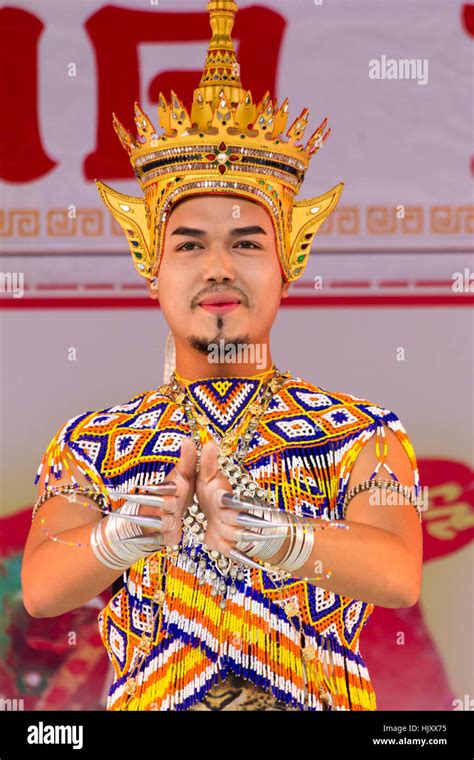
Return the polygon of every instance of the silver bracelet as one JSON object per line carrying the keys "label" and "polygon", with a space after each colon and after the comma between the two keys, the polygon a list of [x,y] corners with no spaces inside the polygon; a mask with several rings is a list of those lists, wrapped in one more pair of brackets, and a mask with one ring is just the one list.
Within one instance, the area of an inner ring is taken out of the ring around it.
{"label": "silver bracelet", "polygon": [[[250,540],[245,541],[241,540],[236,542],[235,548],[245,554],[249,557],[256,556],[258,549],[258,542]],[[257,504],[254,509],[250,510],[248,514],[255,516],[262,516],[262,510],[258,510]],[[242,532],[246,532],[245,530]]]}
{"label": "silver bracelet", "polygon": [[[280,535],[273,537],[264,542],[242,541],[236,543],[235,548],[244,553],[250,557],[255,557],[263,561],[271,557],[278,552],[285,540],[287,535],[287,527],[275,526],[274,531]],[[281,511],[276,509],[265,511],[259,510],[257,504],[255,508],[249,511],[250,515],[261,517],[265,519],[265,515],[269,515],[271,519],[266,519],[266,528],[270,525],[277,519],[285,519],[290,522],[288,515]]]}
{"label": "silver bracelet", "polygon": [[[117,542],[125,540],[128,542],[117,544],[126,551],[135,554],[134,547],[140,547],[148,553],[153,552],[165,545],[163,535],[160,531],[157,535],[145,536],[142,531],[141,526],[124,518],[123,521],[120,517],[115,519],[115,522],[108,520],[105,529],[106,537]],[[116,511],[122,514],[134,516],[140,514],[140,504],[127,501],[120,509]]]}
{"label": "silver bracelet", "polygon": [[289,572],[296,570],[304,565],[311,554],[314,544],[314,529],[306,530],[306,526],[304,520],[298,516],[294,515],[296,521],[294,541],[291,543],[286,555],[279,563],[279,567]]}
{"label": "silver bracelet", "polygon": [[299,525],[296,514],[294,515],[295,519],[293,522],[294,531],[291,533],[289,545],[287,551],[285,555],[279,563],[279,567],[280,567],[290,572],[290,567],[288,564],[289,562],[291,566],[292,559],[295,555],[295,549],[297,554],[299,554],[301,548],[300,537],[302,536],[302,532],[299,529]]}
{"label": "silver bracelet", "polygon": [[[165,545],[162,533],[154,537],[144,536],[139,526],[125,519],[114,516],[112,520],[108,517],[102,519],[92,527],[90,545],[97,559],[104,565],[112,569],[124,570],[128,568],[140,559],[154,553]],[[140,505],[127,502],[115,512],[132,515],[138,514]]]}
{"label": "silver bracelet", "polygon": [[303,537],[301,551],[298,557],[296,558],[294,566],[292,569],[295,570],[305,565],[311,554],[313,549],[315,535],[313,526],[305,526],[304,524],[302,528],[303,532]]}
{"label": "silver bracelet", "polygon": [[[267,542],[259,545],[257,543],[257,553],[253,556],[263,561],[267,561],[279,551],[283,545],[288,535],[288,531],[287,527],[275,527],[274,529],[276,533],[282,532],[277,538],[269,538]],[[270,523],[278,516],[278,519],[285,519],[290,525],[290,518],[288,513],[276,509],[273,511],[266,514],[270,514]]]}

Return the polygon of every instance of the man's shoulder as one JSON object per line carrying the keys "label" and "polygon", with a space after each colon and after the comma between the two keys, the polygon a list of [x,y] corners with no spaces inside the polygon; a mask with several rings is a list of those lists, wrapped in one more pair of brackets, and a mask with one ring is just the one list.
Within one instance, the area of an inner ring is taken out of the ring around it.
{"label": "man's shoulder", "polygon": [[171,399],[165,395],[159,388],[143,391],[126,400],[94,410],[85,411],[67,420],[57,433],[57,442],[63,441],[70,442],[76,440],[79,436],[87,434],[102,434],[116,430],[123,426],[140,428],[153,427],[167,406],[172,403]]}
{"label": "man's shoulder", "polygon": [[374,407],[374,411],[384,410],[384,406],[364,396],[357,396],[346,391],[329,389],[325,387],[319,386],[303,378],[294,376],[285,384],[285,390],[314,409],[321,409],[344,405],[352,406],[353,405],[369,407]]}
{"label": "man's shoulder", "polygon": [[359,431],[384,421],[392,425],[400,423],[397,414],[393,411],[367,397],[355,395],[346,391],[334,390],[319,386],[303,378],[294,376],[285,385],[284,389],[287,403],[294,407],[291,411],[301,413],[305,412],[325,426],[326,432],[334,431],[334,433]]}
{"label": "man's shoulder", "polygon": [[157,388],[139,393],[126,400],[99,409],[85,411],[70,418],[57,429],[43,455],[35,480],[36,485],[44,467],[58,478],[67,450],[79,465],[85,467],[96,476],[97,483],[103,468],[112,468],[125,459],[130,452],[138,451],[150,436],[150,431],[168,430],[181,421],[180,410],[168,409],[172,401]]}

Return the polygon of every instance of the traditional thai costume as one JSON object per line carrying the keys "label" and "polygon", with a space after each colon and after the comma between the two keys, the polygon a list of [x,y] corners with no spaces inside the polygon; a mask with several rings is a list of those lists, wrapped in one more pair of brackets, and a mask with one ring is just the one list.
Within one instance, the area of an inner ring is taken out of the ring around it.
{"label": "traditional thai costume", "polygon": [[[298,577],[283,578],[269,569],[244,566],[204,547],[204,514],[195,501],[186,514],[182,539],[177,548],[165,548],[138,561],[123,573],[123,582],[99,616],[100,633],[115,671],[106,709],[113,710],[160,710],[223,709],[233,703],[239,709],[376,710],[376,700],[370,677],[359,649],[359,636],[373,609],[373,604],[339,595]],[[165,383],[122,403],[76,416],[61,427],[48,448],[36,478],[47,469],[46,487],[72,458],[110,506],[110,493],[125,493],[137,487],[161,483],[179,460],[182,438],[192,434],[199,443],[203,431],[217,439],[220,449],[219,466],[236,492],[266,500],[279,510],[302,516],[342,522],[347,484],[354,459],[371,435],[383,436],[384,425],[392,429],[408,453],[418,487],[418,472],[413,448],[397,414],[375,403],[345,393],[326,390],[288,373],[268,372],[248,377],[210,377],[189,381],[176,375],[165,363]],[[336,206],[342,190],[342,183],[317,198],[294,200],[311,159],[329,134],[324,120],[304,146],[301,142],[309,120],[306,108],[285,133],[288,111],[287,99],[277,108],[267,93],[257,105],[242,86],[231,36],[237,5],[233,0],[212,0],[208,4],[212,34],[202,78],[189,112],[173,91],[169,104],[161,93],[157,109],[162,132],[159,136],[149,119],[135,103],[135,121],[139,135],[136,140],[114,116],[113,125],[130,159],[144,197],[126,196],[97,181],[101,198],[124,230],[138,275],[148,280],[158,277],[167,220],[175,203],[183,198],[218,193],[241,197],[263,205],[273,221],[277,255],[284,281],[294,281],[303,274],[317,229]]]}
{"label": "traditional thai costume", "polygon": [[[231,697],[243,701],[235,680],[224,684],[227,676],[243,678],[251,685],[248,703],[266,705],[257,709],[280,709],[285,706],[300,710],[376,710],[376,700],[370,677],[359,647],[359,637],[375,606],[334,593],[298,578],[278,582],[264,569],[242,568],[236,573],[229,572],[229,564],[212,558],[193,537],[197,507],[187,515],[189,530],[176,553],[166,548],[134,564],[123,576],[124,583],[99,615],[100,634],[114,668],[114,680],[108,699],[108,710],[186,710],[205,703],[212,709]],[[417,487],[419,480],[415,454],[405,429],[394,411],[346,393],[328,391],[289,374],[279,392],[274,394],[248,444],[243,466],[248,476],[276,507],[308,517],[343,520],[343,506],[352,464],[365,443],[374,435],[383,437],[384,425],[394,431],[410,458]],[[121,404],[73,417],[55,435],[37,472],[59,476],[70,456],[100,492],[132,492],[134,488],[160,483],[178,462],[182,438],[190,434],[191,418],[180,397],[171,401],[172,387],[163,385]],[[242,444],[249,409],[251,418],[262,394],[263,380],[257,376],[211,378],[179,383],[187,389],[184,397],[207,422],[206,428],[218,441],[233,430]],[[232,468],[227,469],[229,481],[232,485]],[[275,697],[268,707],[266,694]]]}

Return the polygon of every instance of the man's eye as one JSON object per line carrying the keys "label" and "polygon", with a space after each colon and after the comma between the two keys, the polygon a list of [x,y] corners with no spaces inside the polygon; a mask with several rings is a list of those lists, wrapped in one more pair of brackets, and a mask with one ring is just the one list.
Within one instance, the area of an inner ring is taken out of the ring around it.
{"label": "man's eye", "polygon": [[251,241],[245,240],[243,240],[239,242],[238,245],[243,245],[246,247],[251,246],[258,249],[260,247]]}
{"label": "man's eye", "polygon": [[[247,240],[242,240],[237,243],[235,247],[239,247],[241,246],[247,249],[259,249],[260,246],[251,241]],[[188,241],[177,248],[177,250],[193,250],[201,247],[197,243],[192,241]]]}
{"label": "man's eye", "polygon": [[197,246],[198,244],[194,242],[190,241],[177,248],[177,250],[192,250],[191,248],[187,248],[187,246]]}

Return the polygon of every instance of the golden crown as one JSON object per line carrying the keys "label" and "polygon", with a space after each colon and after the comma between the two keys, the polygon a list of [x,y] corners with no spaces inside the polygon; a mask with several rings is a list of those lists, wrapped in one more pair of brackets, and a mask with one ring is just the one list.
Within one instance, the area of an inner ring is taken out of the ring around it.
{"label": "golden crown", "polygon": [[158,135],[148,117],[135,102],[135,122],[138,133],[137,139],[113,116],[113,126],[128,155],[144,197],[140,198],[125,195],[96,180],[101,197],[126,234],[136,271],[148,280],[157,275],[161,261],[166,223],[174,203],[187,196],[215,193],[236,195],[259,203],[265,207],[273,220],[279,261],[284,279],[290,281],[300,278],[307,263],[313,237],[324,220],[336,206],[343,188],[342,182],[323,195],[308,200],[294,201],[310,161],[330,133],[325,118],[304,146],[300,143],[307,127],[309,110],[305,108],[283,136],[288,118],[288,98],[278,107],[271,101],[268,91],[257,105],[252,102],[251,92],[243,89],[231,34],[237,9],[235,0],[209,0],[208,7],[212,35],[200,84],[195,90],[190,114],[173,90],[169,104],[161,92],[157,109],[162,134]]}

